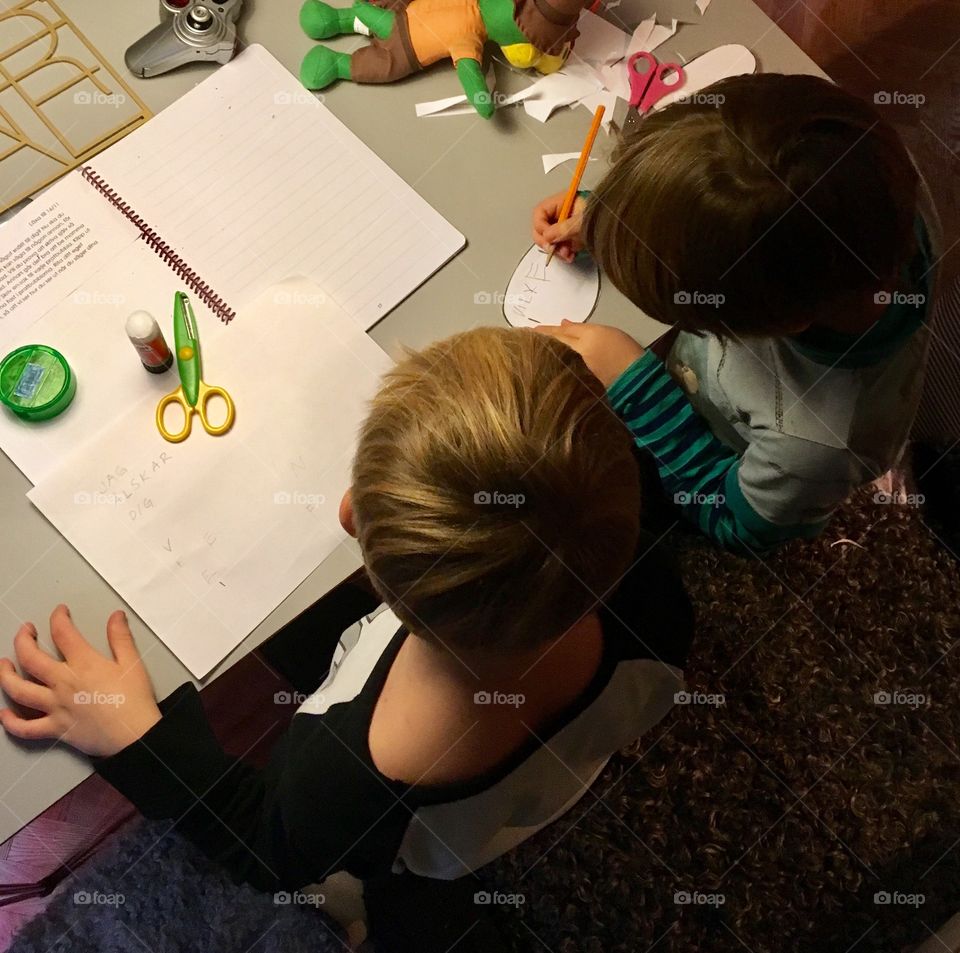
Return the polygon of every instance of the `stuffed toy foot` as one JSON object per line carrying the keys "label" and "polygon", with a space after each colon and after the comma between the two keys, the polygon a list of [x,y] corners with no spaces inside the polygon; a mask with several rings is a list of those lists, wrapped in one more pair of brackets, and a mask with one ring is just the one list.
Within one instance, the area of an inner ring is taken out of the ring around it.
{"label": "stuffed toy foot", "polygon": [[[330,38],[348,32],[352,32],[353,14],[347,10],[339,10],[319,0],[307,0],[300,12],[300,24],[305,33],[311,38],[316,40]],[[342,22],[340,13],[349,14],[349,24]]]}
{"label": "stuffed toy foot", "polygon": [[356,2],[349,8],[335,8],[320,0],[306,0],[300,12],[300,24],[305,33],[312,39],[327,39],[338,35],[358,33],[386,38],[390,33],[393,26],[394,16],[392,12],[363,2]]}
{"label": "stuffed toy foot", "polygon": [[324,89],[339,79],[351,80],[350,58],[348,54],[334,51],[324,46],[317,46],[307,54],[301,66],[300,73],[300,80],[307,89],[314,90]]}

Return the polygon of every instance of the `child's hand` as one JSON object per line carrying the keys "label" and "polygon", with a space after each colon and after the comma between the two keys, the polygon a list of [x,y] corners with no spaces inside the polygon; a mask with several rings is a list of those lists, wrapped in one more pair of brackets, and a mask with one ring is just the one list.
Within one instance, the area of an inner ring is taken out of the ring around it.
{"label": "child's hand", "polygon": [[36,627],[26,622],[17,633],[14,643],[17,660],[28,678],[22,677],[8,658],[0,659],[0,686],[14,702],[41,713],[37,718],[22,718],[9,708],[0,710],[0,723],[9,734],[26,739],[60,739],[91,756],[108,756],[118,752],[144,735],[161,717],[150,682],[132,638],[125,614],[119,610],[111,614],[107,622],[107,635],[113,658],[107,658],[92,647],[73,624],[66,606],[59,604],[50,617],[51,637],[65,660],[60,661],[38,646]]}
{"label": "child's hand", "polygon": [[551,245],[556,245],[555,256],[569,263],[575,256],[584,247],[580,235],[583,213],[587,202],[578,195],[575,200],[570,216],[562,223],[556,222],[567,193],[560,192],[545,199],[535,206],[533,214],[533,237],[536,244],[547,251]]}
{"label": "child's hand", "polygon": [[565,319],[559,326],[538,326],[536,331],[550,335],[562,341],[579,353],[590,371],[600,380],[604,387],[608,387],[636,360],[645,354],[645,350],[629,335],[614,327],[571,322]]}

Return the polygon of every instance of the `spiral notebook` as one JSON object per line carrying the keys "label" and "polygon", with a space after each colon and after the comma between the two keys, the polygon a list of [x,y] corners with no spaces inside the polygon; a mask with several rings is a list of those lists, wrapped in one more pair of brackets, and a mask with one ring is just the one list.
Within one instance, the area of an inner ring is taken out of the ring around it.
{"label": "spiral notebook", "polygon": [[0,414],[0,446],[34,484],[50,473],[69,453],[121,413],[131,388],[169,387],[168,380],[148,381],[123,332],[123,321],[132,310],[150,310],[169,332],[173,292],[186,289],[192,294],[209,362],[214,362],[213,329],[228,326],[228,333],[243,333],[235,314],[264,290],[294,274],[305,276],[366,331],[461,249],[465,238],[338,120],[265,49],[254,44],[133,133],[57,183],[0,230],[0,349],[34,341],[51,344],[67,356],[78,376],[78,395],[68,414],[37,427]]}
{"label": "spiral notebook", "polygon": [[138,130],[91,162],[83,171],[84,178],[140,230],[144,238],[224,321],[229,321],[238,305],[290,274],[304,274],[319,285],[367,330],[463,247],[466,239],[321,104],[263,47],[254,45]]}

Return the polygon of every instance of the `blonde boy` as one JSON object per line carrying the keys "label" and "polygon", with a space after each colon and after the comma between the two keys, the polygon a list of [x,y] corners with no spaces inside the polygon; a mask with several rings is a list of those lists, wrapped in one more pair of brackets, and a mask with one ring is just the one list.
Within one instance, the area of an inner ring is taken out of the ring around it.
{"label": "blonde boy", "polygon": [[[0,661],[0,684],[14,702],[40,713],[32,718],[6,708],[0,715],[5,730],[23,738],[59,738],[95,757],[98,771],[150,816],[168,818],[235,875],[267,889],[301,887],[343,868],[364,879],[402,870],[448,880],[474,870],[528,837],[574,804],[614,752],[658,722],[672,706],[689,640],[690,610],[682,587],[655,557],[636,552],[640,492],[629,435],[607,406],[601,387],[572,349],[530,331],[481,329],[446,340],[408,358],[388,374],[360,436],[351,489],[341,502],[341,522],[359,540],[370,581],[389,608],[361,620],[342,637],[327,677],[300,709],[264,771],[226,754],[212,735],[193,684],[184,685],[158,706],[122,613],[113,613],[106,627],[114,658],[95,652],[60,605],[51,618],[51,635],[64,661],[39,648],[33,624],[24,624],[13,642],[23,675],[6,659]],[[118,707],[76,704],[80,691],[125,699]]]}

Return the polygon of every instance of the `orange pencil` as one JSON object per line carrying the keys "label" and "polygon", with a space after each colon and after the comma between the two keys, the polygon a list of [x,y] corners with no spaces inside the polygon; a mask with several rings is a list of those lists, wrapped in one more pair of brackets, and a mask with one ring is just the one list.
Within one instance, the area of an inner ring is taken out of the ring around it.
{"label": "orange pencil", "polygon": [[[567,193],[560,211],[557,223],[563,222],[568,218],[573,207],[582,177],[589,159],[591,150],[598,132],[605,109],[604,105],[598,105],[593,120],[576,167]],[[552,245],[545,267],[549,266],[556,249]]]}

